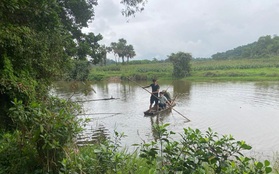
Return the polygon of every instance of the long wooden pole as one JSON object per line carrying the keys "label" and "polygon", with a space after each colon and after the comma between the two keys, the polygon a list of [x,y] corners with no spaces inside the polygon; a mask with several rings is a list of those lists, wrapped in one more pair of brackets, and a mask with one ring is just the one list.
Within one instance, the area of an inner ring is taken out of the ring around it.
{"label": "long wooden pole", "polygon": [[119,98],[115,98],[112,97],[108,98],[99,99],[85,100],[78,100],[74,102],[84,102],[97,101],[104,100],[108,100],[121,99]]}
{"label": "long wooden pole", "polygon": [[166,88],[165,92],[166,91],[169,89],[170,85]]}
{"label": "long wooden pole", "polygon": [[[141,85],[134,81],[129,78],[127,79],[133,82],[145,90],[149,93],[154,96],[158,99],[159,99],[159,98],[148,90],[142,87]],[[190,122],[190,119],[189,119],[173,108],[172,109],[178,113],[180,115],[186,119],[187,119],[188,122]]]}

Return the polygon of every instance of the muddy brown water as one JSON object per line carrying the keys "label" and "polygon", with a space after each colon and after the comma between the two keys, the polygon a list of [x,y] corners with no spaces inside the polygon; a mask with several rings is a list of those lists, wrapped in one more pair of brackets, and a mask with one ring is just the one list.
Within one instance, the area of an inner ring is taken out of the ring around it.
{"label": "muddy brown water", "polygon": [[[131,148],[131,144],[139,144],[145,141],[150,141],[155,138],[153,132],[152,125],[159,124],[169,123],[168,129],[177,133],[182,133],[185,127],[197,128],[204,132],[210,127],[213,131],[217,132],[221,135],[226,134],[231,134],[237,140],[244,140],[253,147],[252,152],[262,155],[270,156],[279,151],[279,82],[196,82],[174,81],[159,81],[160,89],[167,89],[173,97],[177,95],[176,102],[175,111],[151,117],[144,116],[143,112],[148,109],[150,94],[139,86],[139,84],[143,86],[150,84],[150,82],[111,82],[89,83],[78,83],[60,82],[55,84],[52,93],[64,98],[69,98],[74,101],[87,101],[85,102],[79,102],[83,105],[84,115],[80,115],[81,118],[88,118],[90,121],[85,127],[84,133],[80,135],[80,139],[89,141],[99,132],[111,137],[113,136],[114,131],[123,132],[128,136],[121,140],[122,145]],[[185,116],[192,122],[186,122]],[[179,139],[179,135],[177,134],[175,138]],[[116,98],[112,100],[106,100],[110,98]]]}

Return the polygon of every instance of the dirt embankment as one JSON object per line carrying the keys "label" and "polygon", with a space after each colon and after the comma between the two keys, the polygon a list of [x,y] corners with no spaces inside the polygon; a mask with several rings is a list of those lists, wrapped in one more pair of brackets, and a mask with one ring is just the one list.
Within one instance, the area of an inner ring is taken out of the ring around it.
{"label": "dirt embankment", "polygon": [[120,82],[121,80],[121,78],[119,77],[111,77],[107,80],[110,82]]}

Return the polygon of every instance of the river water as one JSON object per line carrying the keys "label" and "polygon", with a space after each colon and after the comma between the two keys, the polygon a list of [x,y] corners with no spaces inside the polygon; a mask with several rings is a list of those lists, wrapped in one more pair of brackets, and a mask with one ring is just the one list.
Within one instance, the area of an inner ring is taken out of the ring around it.
{"label": "river water", "polygon": [[[83,106],[84,113],[78,117],[87,118],[91,121],[86,126],[81,138],[86,140],[90,140],[94,131],[101,130],[110,137],[113,136],[114,131],[120,132],[124,132],[127,137],[123,138],[121,143],[128,148],[135,143],[139,144],[154,139],[152,125],[159,124],[169,123],[168,129],[178,133],[182,133],[185,127],[197,128],[204,132],[210,127],[214,132],[218,132],[220,135],[227,134],[231,134],[237,140],[244,140],[253,147],[251,152],[266,156],[270,156],[279,151],[279,82],[197,82],[175,81],[158,81],[161,90],[167,89],[172,96],[177,96],[176,101],[175,111],[157,116],[144,116],[143,112],[147,110],[149,106],[149,100],[150,94],[138,85],[145,86],[150,84],[150,82],[145,82],[111,82],[89,83],[75,83],[59,82],[54,87],[54,93],[59,96],[65,98],[69,98],[74,101],[85,101],[80,102]],[[103,100],[111,97],[116,99],[110,100]],[[173,138],[180,138],[178,134]],[[185,117],[191,120],[189,123]]]}

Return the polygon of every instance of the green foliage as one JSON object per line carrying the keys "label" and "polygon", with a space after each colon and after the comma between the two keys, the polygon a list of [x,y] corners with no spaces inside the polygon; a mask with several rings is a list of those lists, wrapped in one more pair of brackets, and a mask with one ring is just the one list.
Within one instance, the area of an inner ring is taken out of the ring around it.
{"label": "green foliage", "polygon": [[66,76],[66,80],[73,80],[84,81],[88,79],[88,77],[90,70],[90,62],[86,60],[73,60],[72,63],[72,65],[69,71]]}
{"label": "green foliage", "polygon": [[233,59],[248,58],[252,58],[267,57],[274,56],[279,54],[279,37],[275,35],[275,36],[272,37],[269,35],[265,36],[263,36],[259,38],[256,42],[235,48],[222,53],[217,53],[213,55],[212,56],[213,59]]}
{"label": "green foliage", "polygon": [[81,38],[80,36],[80,41],[77,50],[77,56],[79,59],[84,61],[87,60],[87,56],[91,57],[92,59],[92,63],[95,64],[99,63],[103,58],[105,53],[107,52],[103,52],[102,48],[98,43],[103,37],[99,34],[95,36],[94,33],[91,33],[87,34],[82,34]]}
{"label": "green foliage", "polygon": [[99,71],[120,71],[121,69],[121,67],[120,66],[116,66],[112,65],[114,66],[107,66],[99,68],[96,68],[98,72]]}
{"label": "green foliage", "polygon": [[52,81],[63,75],[70,65],[70,58],[83,58],[86,56],[93,57],[94,64],[99,61],[99,54],[95,54],[96,49],[100,46],[96,43],[103,38],[99,35],[95,36],[93,33],[85,34],[81,34],[81,28],[87,26],[87,22],[93,18],[94,12],[93,6],[97,4],[95,0],[86,1],[82,0],[54,1],[41,0],[39,4],[37,0],[10,1],[4,0],[0,2],[0,96],[0,103],[3,109],[0,112],[2,122],[0,123],[1,129],[10,129],[14,126],[7,113],[11,105],[11,101],[15,98],[22,100],[24,105],[28,105],[33,100],[41,100],[47,97],[47,90]]}
{"label": "green foliage", "polygon": [[182,78],[188,76],[190,76],[191,67],[190,66],[190,62],[192,58],[192,57],[189,53],[179,52],[177,53],[172,53],[169,57],[168,59],[173,63],[173,76],[178,78]]}
{"label": "green foliage", "polygon": [[192,66],[192,77],[188,77],[187,79],[192,80],[214,80],[212,79],[219,80],[251,80],[255,81],[260,80],[279,80],[278,57],[271,57],[269,58],[247,59],[222,60],[214,60],[210,59],[197,61],[196,60],[191,62]]}
{"label": "green foliage", "polygon": [[210,59],[199,61],[193,61],[191,62],[193,71],[198,71],[215,70],[219,70],[242,69],[250,69],[269,68],[279,68],[278,57],[272,57],[270,58],[263,58],[245,59],[225,60],[216,60]]}
{"label": "green foliage", "polygon": [[49,98],[45,103],[41,104],[36,102],[32,102],[28,105],[24,105],[22,101],[15,100],[13,101],[14,107],[10,108],[10,116],[17,129],[12,133],[7,133],[1,138],[2,144],[0,151],[0,168],[9,173],[32,173],[35,171],[45,173],[50,172],[57,173],[60,167],[60,162],[65,156],[64,149],[70,147],[77,133],[81,131],[80,124],[80,120],[77,120],[74,114],[78,112],[78,108],[71,103],[53,98]]}
{"label": "green foliage", "polygon": [[269,173],[273,170],[270,166],[270,162],[266,160],[263,162],[256,161],[254,158],[246,157],[242,154],[242,150],[250,150],[252,147],[248,145],[243,141],[237,141],[230,135],[226,135],[219,137],[218,134],[209,129],[204,136],[199,129],[194,130],[190,128],[184,128],[184,134],[180,134],[182,139],[180,142],[176,141],[171,141],[170,135],[175,133],[171,132],[168,132],[166,128],[168,124],[160,126],[154,126],[157,133],[158,142],[152,141],[151,143],[143,144],[142,147],[140,157],[146,159],[148,164],[152,166],[156,164],[158,173],[236,173]]}
{"label": "green foliage", "polygon": [[[158,62],[157,63],[143,64],[130,64],[123,66],[125,65],[111,65],[100,67],[101,66],[95,67],[93,67],[90,72],[89,79],[90,80],[102,79],[106,79],[110,77],[118,77],[122,79],[127,79],[127,77],[130,77],[135,79],[136,80],[152,80],[153,78],[168,79],[172,78],[171,74],[170,73],[172,70],[172,66],[170,63]],[[100,77],[102,78],[97,78]]]}
{"label": "green foliage", "polygon": [[129,62],[130,65],[139,64],[144,64],[155,63],[150,60],[133,60]]}
{"label": "green foliage", "polygon": [[[63,149],[73,142],[75,136],[79,130],[79,123],[74,114],[76,110],[72,105],[64,101],[48,98],[48,88],[52,81],[63,74],[69,65],[71,57],[78,57],[79,46],[83,48],[83,39],[96,39],[92,34],[86,35],[81,35],[81,28],[87,25],[88,20],[92,19],[94,12],[92,7],[97,4],[95,0],[87,1],[79,0],[55,1],[43,0],[39,2],[36,0],[30,0],[16,1],[4,0],[0,2],[0,102],[1,106],[0,115],[1,122],[0,127],[3,136],[1,136],[0,161],[1,172],[8,173],[57,173],[60,164],[60,160],[65,156]],[[93,43],[89,40],[89,49],[91,52],[85,52],[92,56]],[[100,37],[93,41],[95,46],[99,46],[96,43]]]}
{"label": "green foliage", "polygon": [[89,80],[94,81],[100,81],[105,79],[106,75],[104,73],[100,72],[96,73],[91,73],[88,78]]}
{"label": "green foliage", "polygon": [[92,62],[96,64],[97,64],[97,63],[102,66],[113,63],[111,62],[112,61],[107,59],[107,54],[110,50],[109,47],[104,46],[106,45],[101,45],[97,50],[99,57],[98,61],[93,62],[95,61]]}
{"label": "green foliage", "polygon": [[81,147],[78,152],[76,151],[71,151],[67,152],[67,158],[64,158],[62,162],[62,167],[60,171],[64,173],[88,173],[103,174],[108,173],[106,174],[115,173],[123,174],[130,173],[140,173],[145,174],[150,170],[145,164],[144,160],[138,158],[137,153],[130,154],[125,150],[120,150],[121,145],[120,143],[121,139],[126,136],[123,133],[119,134],[118,132],[114,132],[114,140],[106,140],[93,145],[89,145]]}
{"label": "green foliage", "polygon": [[168,72],[169,69],[166,67],[158,67],[156,68],[152,67],[154,68],[148,67],[144,68],[140,68],[136,69],[136,72],[141,72],[139,73],[146,72]]}
{"label": "green foliage", "polygon": [[9,173],[13,174],[20,173],[25,173],[38,170],[40,169],[40,167],[36,161],[37,161],[35,148],[34,144],[22,141],[22,133],[18,131],[14,131],[16,132],[2,134],[0,138],[0,174],[4,174]]}
{"label": "green foliage", "polygon": [[[198,60],[194,59],[190,62],[191,66],[191,76],[185,77],[185,79],[195,81],[220,80],[247,80],[251,81],[264,80],[279,80],[279,72],[278,57],[272,57],[270,58],[248,59],[224,60],[220,60],[206,59]],[[102,77],[97,79],[107,79],[111,77],[118,77],[122,79],[127,79],[127,77],[135,77],[134,80],[152,80],[152,78],[168,79],[172,79],[173,67],[171,63],[165,61],[155,63],[151,61],[144,60],[137,63],[132,63],[132,61],[127,65],[124,66],[120,65],[110,65],[101,67],[99,66],[95,66],[91,69],[90,73],[89,78],[90,80],[98,78],[90,78],[91,77],[95,77],[101,75]]]}
{"label": "green foliage", "polygon": [[12,105],[11,101],[15,98],[25,101],[25,103],[28,103],[36,98],[36,96],[39,96],[40,94],[38,91],[36,94],[36,89],[38,85],[38,83],[32,78],[31,78],[29,73],[23,70],[19,72],[15,73],[14,74],[14,69],[12,65],[11,60],[6,57],[8,56],[4,56],[2,60],[0,58],[0,67],[2,64],[2,68],[0,68],[0,106],[1,104],[0,117],[1,120],[0,125],[0,129],[2,130],[11,129],[14,127],[11,119],[8,115],[8,110]]}
{"label": "green foliage", "polygon": [[[59,173],[97,173],[95,174],[112,173],[133,173],[137,174],[154,173],[193,173],[197,174],[202,173],[247,173],[252,174],[257,173],[261,174],[271,173],[272,169],[268,160],[262,162],[258,161],[253,158],[244,156],[241,152],[252,148],[243,141],[237,141],[231,136],[224,135],[220,136],[209,128],[205,135],[198,129],[185,128],[180,141],[176,141],[172,140],[172,135],[176,133],[167,130],[168,123],[164,125],[155,125],[154,128],[156,136],[156,140],[141,145],[140,154],[136,151],[131,154],[126,150],[121,150],[121,139],[126,136],[122,133],[114,132],[114,138],[97,142],[97,144],[85,145],[81,147],[74,147],[67,144],[63,145],[63,142],[59,142],[60,145],[49,140],[54,138],[58,141],[55,136],[50,139],[43,136],[46,128],[48,127],[40,126],[33,132],[38,132],[45,145],[41,152],[38,151],[37,139],[31,138],[26,141],[22,140],[32,136],[22,131],[16,131],[12,134],[3,134],[0,140],[0,168],[2,173],[45,173],[50,172]],[[48,165],[46,161],[41,161],[40,153],[50,152],[55,149],[56,154],[54,166]],[[53,135],[52,132],[47,134]],[[62,138],[57,135],[58,139]]]}

